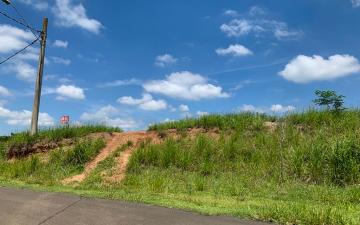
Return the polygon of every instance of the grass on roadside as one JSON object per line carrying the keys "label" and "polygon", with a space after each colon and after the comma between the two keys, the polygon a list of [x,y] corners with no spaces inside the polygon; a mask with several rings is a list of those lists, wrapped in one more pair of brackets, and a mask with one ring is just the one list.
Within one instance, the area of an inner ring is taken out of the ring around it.
{"label": "grass on roadside", "polygon": [[94,158],[105,145],[104,139],[98,139],[94,140],[84,140],[78,143],[72,148],[68,149],[62,148],[50,152],[46,160],[41,158],[41,154],[36,154],[29,157],[10,161],[0,161],[0,176],[6,180],[21,180],[30,184],[53,185],[59,185],[62,179],[81,172],[87,162]]}
{"label": "grass on roadside", "polygon": [[[187,209],[211,215],[228,215],[274,222],[282,224],[327,225],[340,224],[355,225],[360,224],[360,132],[360,111],[352,110],[339,114],[311,110],[303,113],[296,113],[277,118],[270,116],[255,114],[210,115],[195,119],[188,119],[176,122],[154,125],[150,129],[154,130],[177,129],[182,131],[194,127],[209,129],[219,127],[220,135],[216,138],[201,134],[195,137],[183,135],[178,140],[170,139],[158,145],[144,144],[132,155],[125,180],[120,184],[110,184],[103,179],[102,173],[110,173],[116,164],[115,160],[125,146],[120,147],[115,153],[102,162],[98,166],[83,183],[76,187],[62,186],[58,181],[83,169],[77,166],[92,157],[75,157],[75,155],[89,154],[87,150],[72,150],[72,154],[59,151],[53,151],[47,164],[33,157],[14,162],[6,162],[4,166],[0,166],[0,182],[51,190],[71,192],[88,196],[127,200]],[[12,173],[7,173],[5,168],[12,168],[11,163],[20,166],[23,160],[27,162],[24,171],[31,171],[17,177]],[[264,126],[264,122],[273,121],[276,130],[271,130]],[[47,174],[55,174],[52,180]]]}
{"label": "grass on roadside", "polygon": [[40,130],[38,134],[33,136],[26,132],[17,133],[12,135],[8,137],[3,137],[2,142],[0,139],[0,159],[4,159],[6,155],[7,149],[11,148],[11,146],[20,146],[17,148],[21,149],[22,146],[29,146],[39,142],[46,142],[48,143],[60,141],[64,139],[74,139],[81,138],[93,133],[106,132],[121,132],[120,128],[113,128],[101,125],[86,125],[82,126],[78,126],[60,127],[44,129]]}

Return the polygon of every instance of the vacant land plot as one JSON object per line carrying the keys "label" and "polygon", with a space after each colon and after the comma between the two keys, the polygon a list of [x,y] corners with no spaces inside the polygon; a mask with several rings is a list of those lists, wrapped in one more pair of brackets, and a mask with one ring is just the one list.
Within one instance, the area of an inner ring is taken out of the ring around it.
{"label": "vacant land plot", "polygon": [[[64,184],[63,180],[86,171],[86,166],[92,163],[101,153],[108,142],[102,137],[86,135],[78,138],[75,144],[16,159],[6,159],[6,153],[13,138],[2,142],[2,158],[0,162],[0,178],[2,183],[9,185],[24,186],[46,190],[72,192],[84,195],[143,202],[171,207],[183,208],[213,215],[228,215],[286,224],[360,224],[360,111],[353,110],[339,114],[328,112],[309,111],[277,118],[264,115],[250,114],[215,115],[152,126],[149,138],[125,140],[100,160],[96,164],[81,180]],[[127,153],[126,174],[120,173],[123,169],[121,158]],[[120,179],[115,178],[121,174]]]}

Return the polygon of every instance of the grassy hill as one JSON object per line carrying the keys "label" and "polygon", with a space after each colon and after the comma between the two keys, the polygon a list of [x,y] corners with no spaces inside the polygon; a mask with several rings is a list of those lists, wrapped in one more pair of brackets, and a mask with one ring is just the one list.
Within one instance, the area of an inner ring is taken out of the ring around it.
{"label": "grassy hill", "polygon": [[[84,139],[90,132],[111,131],[105,128],[82,132],[76,130],[48,131],[34,139],[23,134],[14,136],[0,142],[2,157],[0,157],[0,183],[8,185],[23,186],[51,190],[72,192],[85,195],[144,202],[163,206],[184,208],[207,214],[224,214],[285,224],[360,224],[360,110],[349,110],[340,114],[324,111],[310,111],[279,117],[248,113],[223,115],[211,115],[198,118],[154,125],[148,129],[156,132],[165,139],[156,145],[146,141],[139,145],[130,159],[125,180],[121,182],[113,182],[103,178],[103,174],[112,173],[116,165],[118,156],[132,143],[122,146],[97,166],[81,185],[62,185],[61,180],[82,171],[85,164],[93,158],[105,144],[102,138]],[[10,161],[6,159],[6,151],[16,143],[40,142],[39,140],[58,140],[77,136],[73,144],[43,153],[36,153]],[[192,132],[195,128],[200,132]]]}

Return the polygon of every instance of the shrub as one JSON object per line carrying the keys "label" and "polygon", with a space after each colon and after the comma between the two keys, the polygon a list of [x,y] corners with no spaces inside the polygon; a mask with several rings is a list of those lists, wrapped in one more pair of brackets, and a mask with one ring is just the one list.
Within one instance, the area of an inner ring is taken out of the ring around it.
{"label": "shrub", "polygon": [[79,167],[84,167],[85,163],[89,161],[95,157],[105,145],[105,144],[104,140],[100,139],[98,139],[94,141],[84,141],[79,143],[71,150],[67,152],[64,160],[64,164],[67,165],[71,165]]}

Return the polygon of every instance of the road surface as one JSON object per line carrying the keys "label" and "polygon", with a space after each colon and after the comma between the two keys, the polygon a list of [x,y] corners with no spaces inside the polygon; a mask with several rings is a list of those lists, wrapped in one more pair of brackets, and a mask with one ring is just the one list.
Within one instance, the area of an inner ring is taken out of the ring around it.
{"label": "road surface", "polygon": [[71,195],[55,193],[43,193],[24,190],[18,190],[0,187],[0,224],[3,225],[267,225],[265,223],[246,221],[230,217],[214,217],[198,215],[193,213],[178,210],[132,203],[128,203],[117,201],[94,199],[83,198]]}

